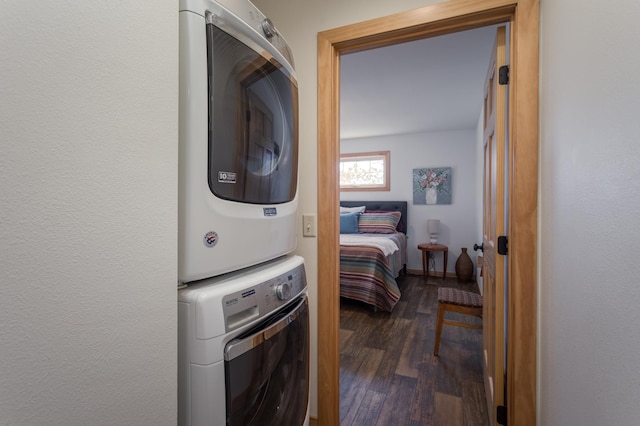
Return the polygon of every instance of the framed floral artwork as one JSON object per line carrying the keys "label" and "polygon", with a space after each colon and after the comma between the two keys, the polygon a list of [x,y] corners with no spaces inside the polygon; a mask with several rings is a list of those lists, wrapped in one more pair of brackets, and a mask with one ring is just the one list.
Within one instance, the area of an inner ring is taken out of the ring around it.
{"label": "framed floral artwork", "polygon": [[452,195],[451,188],[451,180],[452,170],[449,166],[442,168],[421,168],[413,169],[413,204],[431,205],[440,204],[451,204]]}

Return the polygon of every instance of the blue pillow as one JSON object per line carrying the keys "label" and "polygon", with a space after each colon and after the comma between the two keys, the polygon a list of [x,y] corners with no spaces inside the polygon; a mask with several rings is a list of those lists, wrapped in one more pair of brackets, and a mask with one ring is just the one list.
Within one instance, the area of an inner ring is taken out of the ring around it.
{"label": "blue pillow", "polygon": [[340,234],[350,234],[359,233],[358,226],[358,222],[360,214],[359,212],[340,214]]}

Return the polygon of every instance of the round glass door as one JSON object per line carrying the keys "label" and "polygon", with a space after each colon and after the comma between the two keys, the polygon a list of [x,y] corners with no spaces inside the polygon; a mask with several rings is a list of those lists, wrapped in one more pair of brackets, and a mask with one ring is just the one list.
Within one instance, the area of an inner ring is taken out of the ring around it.
{"label": "round glass door", "polygon": [[208,136],[209,150],[208,163],[209,187],[216,197],[234,201],[259,204],[275,204],[289,202],[295,197],[297,184],[298,132],[298,93],[295,79],[275,58],[263,56],[247,45],[213,24],[207,24],[207,33],[209,96],[209,129]]}

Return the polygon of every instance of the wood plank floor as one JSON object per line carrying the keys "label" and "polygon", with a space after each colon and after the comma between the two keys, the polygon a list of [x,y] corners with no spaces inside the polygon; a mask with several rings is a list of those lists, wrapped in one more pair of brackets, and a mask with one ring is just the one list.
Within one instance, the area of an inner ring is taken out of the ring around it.
{"label": "wood plank floor", "polygon": [[[437,426],[488,425],[482,370],[482,331],[444,325],[438,357],[433,357],[433,351],[437,313],[437,290],[440,285],[476,291],[478,286],[470,283],[464,284],[450,278],[444,281],[440,278],[407,275],[397,279],[402,296],[392,313],[376,312],[368,305],[345,299],[341,299],[340,336],[340,417],[342,426],[431,425]],[[451,318],[481,324],[481,319],[452,313]]]}

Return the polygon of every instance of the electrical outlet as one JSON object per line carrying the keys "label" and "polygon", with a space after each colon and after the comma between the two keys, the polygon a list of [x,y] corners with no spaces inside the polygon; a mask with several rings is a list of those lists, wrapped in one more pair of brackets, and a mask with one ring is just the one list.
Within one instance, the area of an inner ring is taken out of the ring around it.
{"label": "electrical outlet", "polygon": [[316,214],[303,214],[302,218],[303,230],[303,237],[316,237]]}

